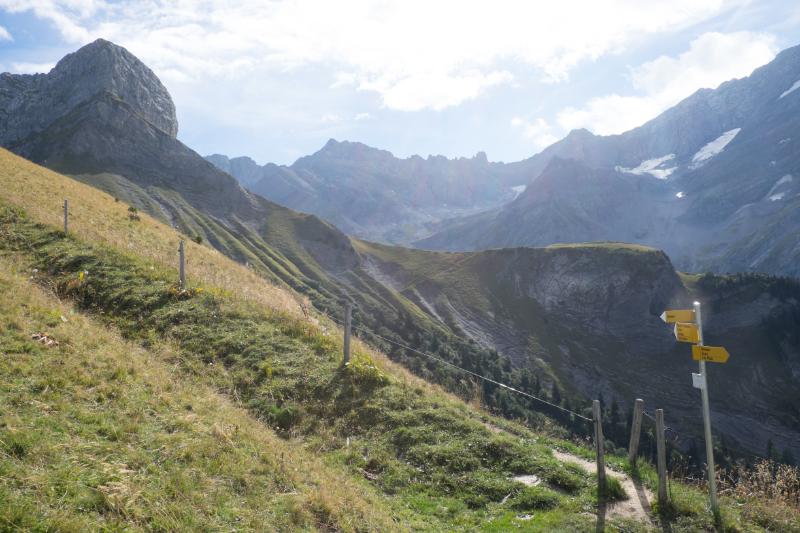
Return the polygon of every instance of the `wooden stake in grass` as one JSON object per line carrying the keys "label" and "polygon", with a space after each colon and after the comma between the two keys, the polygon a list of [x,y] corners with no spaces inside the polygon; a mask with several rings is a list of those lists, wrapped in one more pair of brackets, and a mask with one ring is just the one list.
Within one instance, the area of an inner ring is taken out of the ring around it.
{"label": "wooden stake in grass", "polygon": [[656,409],[656,429],[657,451],[658,487],[658,497],[659,507],[662,508],[666,504],[667,496],[666,484],[667,480],[665,445],[664,414],[663,409]]}
{"label": "wooden stake in grass", "polygon": [[350,341],[352,321],[352,304],[348,301],[345,302],[344,325],[344,334],[343,357],[343,364],[348,365],[350,358]]}
{"label": "wooden stake in grass", "polygon": [[181,290],[184,290],[186,286],[185,275],[185,250],[184,241],[180,239],[179,248],[179,286]]}
{"label": "wooden stake in grass", "polygon": [[593,406],[594,432],[596,446],[597,462],[598,493],[601,498],[606,492],[606,476],[604,458],[604,440],[602,428],[602,419],[601,408],[599,400],[593,400]]}
{"label": "wooden stake in grass", "polygon": [[629,446],[629,462],[631,466],[635,466],[637,458],[641,431],[642,417],[644,401],[641,399],[636,399],[634,405],[630,439]]}
{"label": "wooden stake in grass", "polygon": [[65,236],[68,232],[68,200],[64,198],[63,207],[63,217],[64,221],[63,223]]}

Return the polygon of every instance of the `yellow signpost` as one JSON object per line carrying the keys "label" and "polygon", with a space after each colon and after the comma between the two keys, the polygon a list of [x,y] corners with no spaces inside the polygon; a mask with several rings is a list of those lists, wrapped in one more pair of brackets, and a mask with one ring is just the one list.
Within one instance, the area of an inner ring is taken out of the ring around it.
{"label": "yellow signpost", "polygon": [[730,356],[724,347],[704,346],[703,337],[701,306],[700,302],[694,302],[693,310],[667,310],[662,313],[661,318],[665,323],[674,323],[674,333],[677,341],[692,343],[692,356],[694,360],[699,362],[699,374],[692,374],[694,388],[700,389],[702,402],[706,448],[706,460],[708,471],[708,482],[711,507],[715,515],[719,514],[710,420],[710,412],[708,396],[708,387],[706,375],[706,362],[726,363]]}
{"label": "yellow signpost", "polygon": [[695,321],[694,316],[694,310],[689,309],[687,310],[667,310],[662,313],[660,317],[664,322],[669,323],[675,323],[679,322],[686,323],[691,323]]}
{"label": "yellow signpost", "polygon": [[674,328],[674,332],[676,339],[680,342],[697,343],[699,340],[699,332],[696,324],[690,323],[676,322]]}
{"label": "yellow signpost", "polygon": [[693,345],[692,348],[692,358],[696,361],[705,361],[719,363],[723,363],[727,362],[730,356],[729,352],[723,347]]}

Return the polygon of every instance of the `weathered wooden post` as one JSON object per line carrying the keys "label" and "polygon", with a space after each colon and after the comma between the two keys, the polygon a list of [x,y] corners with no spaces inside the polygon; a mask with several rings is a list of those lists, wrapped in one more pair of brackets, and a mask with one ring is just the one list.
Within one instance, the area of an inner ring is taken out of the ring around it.
{"label": "weathered wooden post", "polygon": [[602,419],[601,408],[599,400],[593,400],[593,406],[594,432],[596,448],[597,460],[598,493],[601,498],[606,494],[606,476],[604,458],[604,440],[602,428]]}
{"label": "weathered wooden post", "polygon": [[348,365],[350,358],[350,343],[352,320],[352,306],[351,302],[347,301],[345,303],[344,332],[343,359],[343,364]]}
{"label": "weathered wooden post", "polygon": [[641,399],[636,399],[634,405],[630,439],[629,446],[629,462],[631,466],[635,466],[638,454],[638,450],[640,438],[642,419],[644,401]]}
{"label": "weathered wooden post", "polygon": [[179,248],[179,285],[181,290],[184,290],[186,286],[185,273],[185,250],[184,241],[180,239]]}
{"label": "weathered wooden post", "polygon": [[64,198],[63,207],[63,222],[65,236],[68,232],[68,200]]}
{"label": "weathered wooden post", "polygon": [[667,476],[666,461],[665,440],[664,417],[663,409],[657,409],[655,413],[656,417],[657,462],[658,478],[658,499],[660,510],[666,504],[667,496]]}

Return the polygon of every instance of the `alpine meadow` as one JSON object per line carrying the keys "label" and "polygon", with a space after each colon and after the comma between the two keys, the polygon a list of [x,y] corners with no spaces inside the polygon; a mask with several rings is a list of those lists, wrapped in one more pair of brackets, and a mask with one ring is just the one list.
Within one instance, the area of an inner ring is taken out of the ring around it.
{"label": "alpine meadow", "polygon": [[[0,531],[265,531],[800,532],[800,44],[800,10],[790,1],[640,2],[493,3],[291,2],[11,2],[0,1],[0,90]],[[413,155],[420,150],[443,150],[446,155]]]}

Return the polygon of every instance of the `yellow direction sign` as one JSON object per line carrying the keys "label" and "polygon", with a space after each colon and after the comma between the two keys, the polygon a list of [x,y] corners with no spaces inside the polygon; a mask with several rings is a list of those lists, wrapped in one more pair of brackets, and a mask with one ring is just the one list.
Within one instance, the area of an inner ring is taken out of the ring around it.
{"label": "yellow direction sign", "polygon": [[730,354],[724,347],[706,346],[700,346],[696,345],[692,347],[692,358],[696,361],[706,361],[720,363],[724,363],[728,361]]}
{"label": "yellow direction sign", "polygon": [[695,321],[694,312],[691,308],[687,310],[667,310],[662,313],[660,317],[664,322],[669,323],[683,322],[684,323],[690,323]]}
{"label": "yellow direction sign", "polygon": [[674,332],[676,339],[680,342],[697,343],[699,340],[698,328],[696,324],[679,322],[675,323]]}

